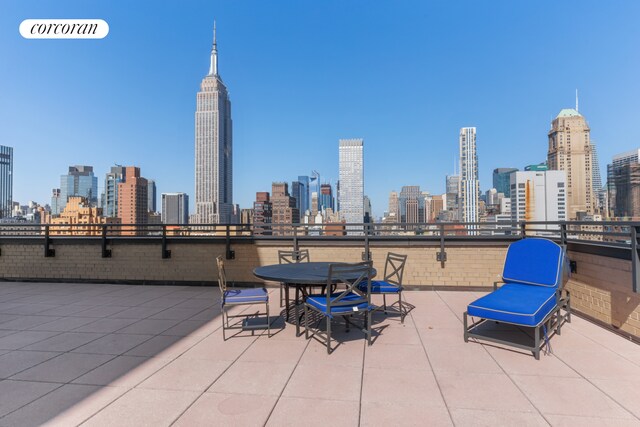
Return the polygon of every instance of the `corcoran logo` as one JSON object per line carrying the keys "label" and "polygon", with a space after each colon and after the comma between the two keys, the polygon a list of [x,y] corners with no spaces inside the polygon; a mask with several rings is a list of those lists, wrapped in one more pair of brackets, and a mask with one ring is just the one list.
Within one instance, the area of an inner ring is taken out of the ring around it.
{"label": "corcoran logo", "polygon": [[20,25],[19,30],[21,35],[27,39],[101,39],[107,36],[109,29],[109,25],[104,20],[98,19],[25,19]]}

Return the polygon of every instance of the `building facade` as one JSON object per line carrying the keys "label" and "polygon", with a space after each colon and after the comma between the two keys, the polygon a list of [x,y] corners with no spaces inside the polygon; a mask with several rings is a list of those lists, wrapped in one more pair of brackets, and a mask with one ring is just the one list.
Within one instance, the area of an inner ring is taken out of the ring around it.
{"label": "building facade", "polygon": [[10,217],[12,208],[13,196],[13,148],[11,147],[0,145],[0,219]]}
{"label": "building facade", "polygon": [[178,224],[180,225],[187,224],[189,220],[189,199],[187,194],[182,192],[178,192],[176,193],[162,193],[161,197],[162,201],[162,210],[161,214],[162,222],[166,224]]}
{"label": "building facade", "polygon": [[339,180],[340,184],[339,193],[339,205],[341,218],[347,223],[362,223],[364,219],[364,175],[363,152],[363,139],[341,139],[339,142]]}
{"label": "building facade", "polygon": [[557,170],[564,171],[566,175],[567,195],[567,219],[572,220],[577,219],[579,213],[594,214],[594,197],[592,183],[593,174],[592,170],[592,148],[590,140],[590,129],[585,119],[576,109],[563,109],[553,121],[549,133],[548,162],[549,170]]}
{"label": "building facade", "polygon": [[123,182],[118,183],[118,216],[123,224],[148,224],[148,181],[140,175],[140,168],[131,166],[132,167],[126,167],[124,172],[125,178]]}
{"label": "building facade", "polygon": [[335,210],[332,188],[331,184],[325,184],[321,184],[320,189],[320,195],[319,206],[321,211],[324,211],[330,208],[330,209]]}
{"label": "building facade", "polygon": [[460,180],[460,175],[446,175],[446,205],[445,207],[448,213],[447,217],[453,221],[459,220],[459,202]]}
{"label": "building facade", "polygon": [[[566,179],[564,171],[521,171],[511,174],[511,218],[512,222],[527,221],[565,221],[567,217]],[[534,225],[533,229],[559,229],[558,225]]]}
{"label": "building facade", "polygon": [[111,217],[118,217],[118,184],[124,181],[125,177],[125,168],[121,166],[111,166],[110,172],[105,175],[105,182],[103,204],[103,210],[104,216]]}
{"label": "building facade", "polygon": [[636,219],[640,217],[640,149],[615,155],[612,160],[612,163],[607,166],[607,181],[609,217],[619,219]]}
{"label": "building facade", "polygon": [[203,78],[197,97],[197,106],[195,116],[195,206],[197,222],[202,224],[217,223],[230,223],[233,211],[232,138],[231,104],[227,89],[218,72],[217,43],[214,24],[214,38],[211,52],[209,73]]}
{"label": "building facade", "polygon": [[503,193],[505,197],[510,197],[510,175],[514,172],[519,170],[516,168],[497,168],[493,170],[493,188],[495,188],[498,193]]}
{"label": "building facade", "polygon": [[272,211],[272,206],[269,192],[256,192],[256,199],[253,206],[253,213],[254,235],[271,235]]}
{"label": "building facade", "polygon": [[274,227],[273,234],[276,235],[285,235],[292,234],[291,228],[287,225],[300,223],[300,217],[299,210],[294,206],[296,205],[295,198],[290,196],[288,189],[288,184],[284,182],[274,182],[272,185],[271,199],[272,213],[272,223],[280,226]]}
{"label": "building facade", "polygon": [[84,197],[86,204],[96,206],[98,202],[98,190],[97,177],[94,175],[92,166],[85,166],[78,165],[69,167],[68,175],[61,175],[60,198],[59,209],[61,213],[64,209],[68,199],[71,197]]}
{"label": "building facade", "polygon": [[51,215],[56,216],[58,216],[61,212],[60,205],[61,195],[60,197],[61,192],[59,188],[53,188],[52,191],[50,210]]}
{"label": "building facade", "polygon": [[460,220],[463,222],[478,222],[479,218],[479,194],[478,159],[476,145],[476,127],[465,127],[460,130],[459,139],[460,165],[459,203],[460,205]]}
{"label": "building facade", "polygon": [[57,218],[53,218],[49,215],[45,215],[45,222],[53,225],[49,229],[51,235],[70,235],[93,236],[98,236],[102,235],[102,224],[116,224],[121,221],[117,218],[113,218],[102,216],[102,209],[91,205],[85,197],[75,196],[71,196],[67,201],[65,208]]}
{"label": "building facade", "polygon": [[[150,179],[147,179],[148,185],[148,208],[149,212],[157,212],[157,190],[155,181]],[[179,193],[181,194],[185,194],[186,196],[186,193]]]}

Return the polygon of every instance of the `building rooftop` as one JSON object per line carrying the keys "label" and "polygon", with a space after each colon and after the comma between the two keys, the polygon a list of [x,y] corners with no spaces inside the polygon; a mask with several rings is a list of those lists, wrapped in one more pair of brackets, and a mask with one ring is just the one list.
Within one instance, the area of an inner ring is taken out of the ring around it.
{"label": "building rooftop", "polygon": [[577,110],[573,109],[562,109],[556,118],[571,117],[577,116],[581,116],[581,115]]}
{"label": "building rooftop", "polygon": [[[466,305],[482,293],[457,291],[405,291],[406,300],[415,307],[402,325],[394,315],[375,314],[373,346],[367,347],[360,332],[333,328],[341,344],[330,356],[321,343],[295,336],[295,328],[278,317],[274,336],[245,336],[222,340],[218,288],[206,287],[0,282],[0,426],[56,425],[283,425],[288,424],[323,425],[640,425],[640,346],[575,315],[551,341],[552,352],[537,361],[529,354],[485,344],[463,342],[461,317]],[[496,325],[495,334],[520,337],[525,332]],[[271,299],[274,312],[278,301],[276,290]]]}

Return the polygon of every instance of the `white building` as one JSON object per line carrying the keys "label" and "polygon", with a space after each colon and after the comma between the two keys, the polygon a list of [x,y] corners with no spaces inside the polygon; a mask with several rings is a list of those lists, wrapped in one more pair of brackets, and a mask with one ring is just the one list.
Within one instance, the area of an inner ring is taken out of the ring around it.
{"label": "white building", "polygon": [[363,223],[364,219],[364,189],[363,156],[363,139],[341,139],[339,142],[339,171],[340,189],[339,193],[340,213],[341,218],[347,223]]}
{"label": "white building", "polygon": [[459,186],[460,220],[463,222],[478,222],[479,192],[478,167],[478,160],[476,146],[476,127],[465,127],[460,130],[459,138],[460,160],[460,180]]}
{"label": "white building", "polygon": [[232,131],[231,106],[227,89],[218,73],[217,47],[215,29],[214,24],[214,34],[209,73],[202,80],[200,90],[197,95],[197,107],[195,115],[195,202],[196,218],[198,223],[230,223],[233,217],[232,153]]}
{"label": "white building", "polygon": [[[511,221],[565,221],[567,217],[566,175],[564,171],[550,170],[548,171],[521,171],[515,172],[510,176],[511,198]],[[546,226],[536,225],[531,229],[559,229],[557,225]]]}

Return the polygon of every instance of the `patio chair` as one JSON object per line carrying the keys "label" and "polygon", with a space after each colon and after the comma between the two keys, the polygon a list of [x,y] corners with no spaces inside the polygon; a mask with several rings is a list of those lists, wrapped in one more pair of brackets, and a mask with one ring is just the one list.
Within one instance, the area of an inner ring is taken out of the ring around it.
{"label": "patio chair", "polygon": [[[549,349],[549,335],[552,329],[560,336],[562,323],[570,321],[570,293],[563,289],[569,274],[568,260],[565,248],[549,240],[538,238],[527,238],[511,244],[508,249],[502,275],[502,281],[494,283],[493,292],[470,303],[464,315],[464,339],[466,343],[470,337],[515,347],[530,351],[539,360],[541,347],[546,345]],[[490,321],[514,325],[533,330],[533,345],[529,345],[495,338],[488,333],[479,333],[481,326]],[[481,319],[468,326],[468,316],[476,317]],[[545,340],[541,342],[541,329]],[[498,283],[504,283],[500,288],[496,287]],[[561,314],[563,308],[566,314]]]}
{"label": "patio chair", "polygon": [[[278,258],[279,264],[287,264],[305,262],[310,262],[309,250],[307,248],[302,250],[294,250],[288,251],[282,250],[278,250]],[[283,307],[283,301],[286,305],[286,312],[288,318],[289,308],[289,288],[284,283],[280,283],[280,291],[279,295],[280,303],[280,307]]]}
{"label": "patio chair", "polygon": [[[326,337],[327,353],[331,354],[331,328],[332,320],[339,316],[343,317],[348,328],[351,323],[350,318],[355,315],[362,315],[364,323],[360,329],[366,334],[368,345],[371,345],[371,312],[373,307],[370,302],[371,288],[372,265],[371,261],[352,264],[344,263],[330,264],[326,285],[326,294],[308,295],[304,303],[305,337],[309,340],[310,320],[311,312],[316,313],[326,321]],[[319,329],[313,332],[312,337],[321,333]],[[361,284],[366,284],[366,291],[361,290]],[[332,285],[337,285],[336,291],[332,293]],[[344,286],[343,290],[339,289]]]}
{"label": "patio chair", "polygon": [[[387,312],[386,295],[398,295],[398,308],[401,318],[401,323],[404,323],[404,319],[408,311],[402,300],[402,285],[403,273],[406,262],[407,255],[396,254],[389,252],[386,259],[384,272],[384,276],[382,281],[375,280],[371,282],[371,295],[383,295],[383,308],[385,315]],[[360,290],[366,290],[367,283],[360,283]]]}
{"label": "patio chair", "polygon": [[[267,329],[268,337],[270,337],[270,324],[269,315],[268,294],[265,288],[228,288],[223,258],[221,255],[216,258],[218,273],[218,282],[221,293],[222,322],[223,328],[223,340],[227,341],[225,331],[229,329],[235,329],[252,330],[252,336],[255,329]],[[230,315],[226,312],[230,308],[245,305],[259,305],[264,303],[266,313],[254,312],[247,314],[240,314]],[[266,314],[266,323],[257,322],[252,323],[248,320],[252,317],[257,319],[260,314]],[[245,318],[239,325],[238,322],[231,324],[229,320],[235,318]]]}

